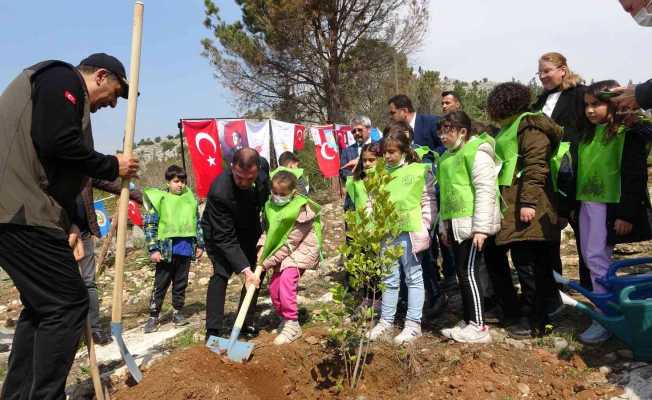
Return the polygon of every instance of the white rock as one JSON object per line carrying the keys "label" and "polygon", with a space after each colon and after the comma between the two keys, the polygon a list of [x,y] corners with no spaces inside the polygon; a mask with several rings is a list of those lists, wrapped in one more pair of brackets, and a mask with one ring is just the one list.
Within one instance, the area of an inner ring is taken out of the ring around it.
{"label": "white rock", "polygon": [[206,277],[202,278],[200,278],[198,282],[199,285],[204,286],[208,285],[210,279]]}

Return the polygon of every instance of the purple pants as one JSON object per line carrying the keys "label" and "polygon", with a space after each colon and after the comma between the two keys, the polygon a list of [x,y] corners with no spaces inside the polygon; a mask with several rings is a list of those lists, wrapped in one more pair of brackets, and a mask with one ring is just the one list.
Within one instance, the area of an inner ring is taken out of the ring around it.
{"label": "purple pants", "polygon": [[272,303],[278,315],[284,319],[294,321],[298,320],[298,311],[297,298],[298,284],[301,273],[299,269],[294,267],[289,267],[279,272],[277,271],[272,275],[268,290],[270,294]]}
{"label": "purple pants", "polygon": [[594,293],[607,293],[606,289],[595,280],[597,278],[606,276],[611,259],[613,250],[613,246],[608,245],[607,240],[607,205],[603,203],[588,202],[584,201],[581,204],[579,219],[580,233],[580,242],[584,261],[590,272]]}

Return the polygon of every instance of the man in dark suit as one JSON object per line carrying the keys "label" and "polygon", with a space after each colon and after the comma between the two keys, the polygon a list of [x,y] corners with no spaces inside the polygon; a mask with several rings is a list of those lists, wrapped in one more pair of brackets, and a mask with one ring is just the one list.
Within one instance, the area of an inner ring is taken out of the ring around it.
{"label": "man in dark suit", "polygon": [[[355,143],[345,148],[340,157],[340,168],[339,173],[342,184],[342,188],[347,177],[352,175],[352,172],[356,165],[363,145],[371,142],[370,134],[371,132],[371,122],[369,118],[363,115],[359,115],[352,118],[350,124],[352,128],[352,133],[355,139]],[[349,210],[354,207],[347,193],[344,202],[344,211]]]}
{"label": "man in dark suit", "polygon": [[[207,332],[206,337],[222,335],[226,289],[229,278],[234,273],[243,274],[246,280],[246,285],[253,284],[257,287],[264,276],[257,280],[253,272],[256,265],[256,244],[262,233],[261,212],[270,192],[269,180],[258,153],[250,148],[244,148],[237,151],[234,155],[230,170],[226,171],[214,180],[209,191],[201,223],[205,241],[206,251],[213,265],[214,273],[210,279],[207,293],[206,326]],[[242,333],[255,334],[256,330],[251,321],[258,293],[257,289],[252,301]]]}
{"label": "man in dark suit", "polygon": [[403,121],[408,123],[414,131],[414,136],[413,140],[415,144],[422,146],[427,146],[432,150],[438,152],[439,154],[444,153],[445,149],[437,133],[437,125],[440,117],[429,115],[425,115],[417,114],[410,99],[406,95],[400,94],[389,99],[388,104],[388,112],[391,119],[395,121]]}

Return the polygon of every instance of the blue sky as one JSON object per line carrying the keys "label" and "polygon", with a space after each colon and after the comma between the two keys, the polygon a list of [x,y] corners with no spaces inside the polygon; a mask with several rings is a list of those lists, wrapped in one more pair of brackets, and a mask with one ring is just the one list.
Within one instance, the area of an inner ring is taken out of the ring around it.
{"label": "blue sky", "polygon": [[[178,133],[177,122],[180,117],[233,116],[235,111],[228,100],[229,96],[214,77],[207,59],[200,54],[202,50],[200,40],[210,33],[202,24],[204,17],[203,0],[145,0],[143,39],[141,58],[140,87],[135,138],[162,136]],[[45,59],[60,59],[75,64],[93,52],[105,52],[118,57],[129,72],[129,63],[134,2],[125,0],[113,1],[0,1],[0,54],[4,54],[0,66],[0,91],[24,68]],[[126,101],[122,100],[115,109],[103,109],[92,115],[95,143],[99,151],[112,152],[121,147],[126,115]],[[226,20],[236,19],[240,11],[232,1],[219,1]]]}
{"label": "blue sky", "polygon": [[[587,78],[643,81],[652,77],[652,61],[649,57],[652,29],[638,27],[629,15],[623,12],[617,0],[547,0],[543,2],[528,0],[503,0],[499,1],[473,0],[463,2],[430,0],[430,19],[429,30],[420,51],[411,57],[413,65],[440,71],[445,76],[467,80],[487,78],[494,81],[517,79],[527,81],[536,73],[538,55],[548,51],[560,51],[566,55],[572,68]],[[207,59],[201,56],[200,40],[211,33],[203,27],[204,9],[202,0],[145,0],[145,11],[136,138],[163,136],[177,133],[176,123],[180,117],[233,116],[238,113],[229,100],[230,95],[215,79]],[[61,59],[75,64],[92,52],[106,52],[121,58],[128,71],[130,48],[133,0],[98,1],[94,0],[42,1],[0,1],[0,91],[24,68],[44,59]],[[121,147],[127,104],[123,101],[113,110],[103,110],[93,115],[94,138],[99,151],[112,152]],[[239,18],[240,13],[233,0],[216,1],[227,21]]]}

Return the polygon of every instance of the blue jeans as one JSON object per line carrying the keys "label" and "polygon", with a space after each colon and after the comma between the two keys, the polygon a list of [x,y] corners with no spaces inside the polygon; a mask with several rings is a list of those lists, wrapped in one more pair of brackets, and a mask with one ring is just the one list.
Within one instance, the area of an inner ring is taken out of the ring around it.
{"label": "blue jeans", "polygon": [[424,302],[425,294],[421,262],[421,257],[413,253],[411,241],[408,233],[403,232],[391,245],[400,245],[403,249],[403,253],[401,256],[391,268],[389,275],[384,280],[385,287],[382,296],[381,319],[389,323],[393,323],[399,298],[400,276],[400,268],[403,270],[408,294],[408,305],[406,319],[417,323],[421,323],[422,310]]}

